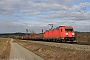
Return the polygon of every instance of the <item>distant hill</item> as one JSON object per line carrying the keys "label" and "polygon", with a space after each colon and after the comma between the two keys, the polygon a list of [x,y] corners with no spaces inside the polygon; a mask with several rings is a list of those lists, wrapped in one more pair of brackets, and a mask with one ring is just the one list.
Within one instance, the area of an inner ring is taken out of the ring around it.
{"label": "distant hill", "polygon": [[22,36],[27,34],[25,33],[2,33],[1,32],[0,37],[7,37],[5,38],[9,37],[18,36]]}

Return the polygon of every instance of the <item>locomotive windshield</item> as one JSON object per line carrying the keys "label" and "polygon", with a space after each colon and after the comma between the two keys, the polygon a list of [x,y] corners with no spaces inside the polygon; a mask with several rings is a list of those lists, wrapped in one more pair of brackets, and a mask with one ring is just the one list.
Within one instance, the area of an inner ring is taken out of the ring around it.
{"label": "locomotive windshield", "polygon": [[73,31],[73,28],[65,28],[65,31]]}

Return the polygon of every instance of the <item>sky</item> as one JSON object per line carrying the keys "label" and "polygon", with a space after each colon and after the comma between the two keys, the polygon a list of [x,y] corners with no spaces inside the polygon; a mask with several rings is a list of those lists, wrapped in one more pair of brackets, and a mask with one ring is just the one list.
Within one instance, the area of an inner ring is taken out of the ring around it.
{"label": "sky", "polygon": [[55,28],[59,26],[73,26],[74,30],[75,31],[90,32],[90,0],[0,0],[0,33],[9,33],[22,32],[26,32],[26,28],[27,29],[31,31],[34,31],[35,33],[39,33],[43,30],[47,30],[51,28],[52,27],[48,24],[53,24],[53,28]]}

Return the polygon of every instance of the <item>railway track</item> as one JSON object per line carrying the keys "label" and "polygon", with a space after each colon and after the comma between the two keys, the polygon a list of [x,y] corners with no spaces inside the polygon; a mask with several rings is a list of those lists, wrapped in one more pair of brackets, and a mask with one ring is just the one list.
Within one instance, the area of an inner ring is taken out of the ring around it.
{"label": "railway track", "polygon": [[[90,45],[81,45],[76,42],[71,43],[67,42],[68,43],[62,43],[50,42],[38,41],[33,41],[29,40],[28,42],[30,42],[42,44],[55,47],[64,48],[77,50],[88,51],[90,51]],[[28,40],[23,40],[26,41]]]}
{"label": "railway track", "polygon": [[[90,43],[78,42],[75,41],[71,42],[69,41],[65,42],[61,42],[49,41],[37,40],[38,41],[45,42],[49,42],[60,43],[70,44],[74,44],[83,45],[90,45]],[[28,40],[29,41],[37,41],[35,40]],[[27,40],[26,40],[26,41],[27,41]]]}

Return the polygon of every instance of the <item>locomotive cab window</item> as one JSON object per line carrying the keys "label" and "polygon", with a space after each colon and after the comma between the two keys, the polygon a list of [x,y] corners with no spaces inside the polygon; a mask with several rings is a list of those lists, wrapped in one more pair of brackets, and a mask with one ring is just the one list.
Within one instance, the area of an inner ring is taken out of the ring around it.
{"label": "locomotive cab window", "polygon": [[73,31],[73,28],[65,28],[65,31]]}

